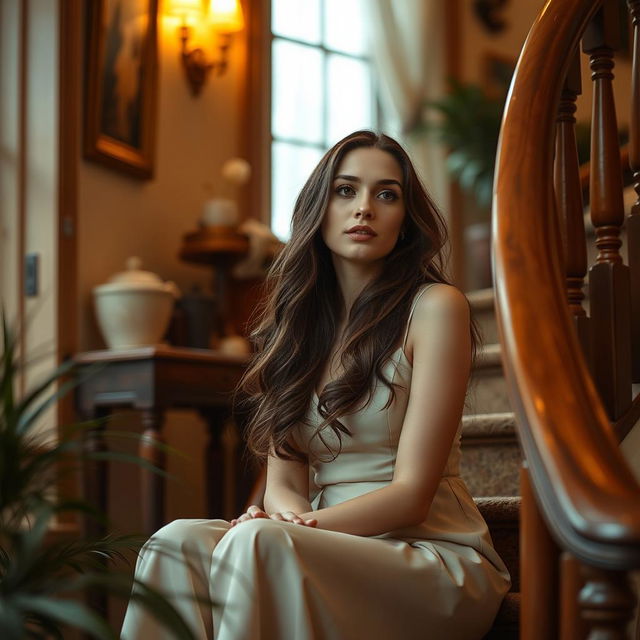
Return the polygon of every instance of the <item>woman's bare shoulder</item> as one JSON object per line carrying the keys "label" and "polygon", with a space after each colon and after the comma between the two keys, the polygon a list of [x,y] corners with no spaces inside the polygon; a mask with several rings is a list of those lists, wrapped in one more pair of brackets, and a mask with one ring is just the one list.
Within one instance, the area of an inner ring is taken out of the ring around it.
{"label": "woman's bare shoulder", "polygon": [[435,283],[430,285],[426,285],[424,292],[419,298],[416,303],[415,313],[421,315],[458,313],[462,310],[469,311],[469,304],[467,299],[463,292],[453,285],[442,283]]}
{"label": "woman's bare shoulder", "polygon": [[470,314],[469,304],[465,295],[455,286],[442,283],[437,283],[428,287],[416,302],[414,313],[410,324],[407,340],[407,353],[409,360],[413,361],[413,349],[417,340],[428,332],[433,338],[434,333],[440,334],[445,333],[468,331]]}

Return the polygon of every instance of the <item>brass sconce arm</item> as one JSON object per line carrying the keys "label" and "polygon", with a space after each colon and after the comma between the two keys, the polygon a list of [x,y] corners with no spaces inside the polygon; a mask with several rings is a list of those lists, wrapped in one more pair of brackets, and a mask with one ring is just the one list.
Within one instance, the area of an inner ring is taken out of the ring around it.
{"label": "brass sconce arm", "polygon": [[188,44],[191,34],[191,30],[189,26],[183,25],[180,29],[181,51],[181,57],[183,66],[191,92],[194,97],[199,95],[206,80],[210,72],[214,71],[215,75],[220,76],[226,71],[228,64],[228,52],[233,34],[227,34],[223,33],[218,35],[219,41],[220,56],[217,60],[207,61],[204,51],[200,48],[195,48],[188,51]]}

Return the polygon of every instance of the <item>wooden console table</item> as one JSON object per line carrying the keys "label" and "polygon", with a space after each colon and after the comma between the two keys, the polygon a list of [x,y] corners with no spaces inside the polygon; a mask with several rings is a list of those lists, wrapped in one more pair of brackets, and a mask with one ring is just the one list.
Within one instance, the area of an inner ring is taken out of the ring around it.
{"label": "wooden console table", "polygon": [[[79,366],[79,377],[88,374],[78,385],[76,395],[77,408],[84,420],[107,417],[115,408],[131,407],[142,412],[143,432],[139,452],[141,457],[161,469],[165,470],[165,454],[153,442],[164,443],[162,431],[164,411],[174,408],[193,408],[205,419],[209,429],[209,444],[205,451],[206,487],[209,517],[222,517],[224,465],[221,436],[224,423],[231,413],[232,393],[245,369],[248,359],[244,356],[233,356],[208,350],[159,346],[152,346],[123,350],[104,350],[77,354],[74,359]],[[141,483],[143,503],[143,519],[146,533],[152,533],[164,525],[164,482],[162,476],[141,468]],[[108,462],[96,461],[85,465],[84,480],[86,499],[106,513],[108,504]],[[106,451],[106,445],[104,437],[105,421],[101,422],[86,438],[86,451]]]}

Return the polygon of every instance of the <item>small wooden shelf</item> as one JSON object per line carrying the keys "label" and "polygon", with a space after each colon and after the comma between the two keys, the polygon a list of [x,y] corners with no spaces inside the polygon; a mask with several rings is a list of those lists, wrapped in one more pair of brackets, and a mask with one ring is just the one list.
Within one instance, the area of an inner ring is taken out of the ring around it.
{"label": "small wooden shelf", "polygon": [[249,252],[249,241],[246,235],[238,233],[234,227],[218,226],[208,226],[196,231],[185,234],[179,255],[180,259],[188,262],[216,266],[229,266],[240,260]]}

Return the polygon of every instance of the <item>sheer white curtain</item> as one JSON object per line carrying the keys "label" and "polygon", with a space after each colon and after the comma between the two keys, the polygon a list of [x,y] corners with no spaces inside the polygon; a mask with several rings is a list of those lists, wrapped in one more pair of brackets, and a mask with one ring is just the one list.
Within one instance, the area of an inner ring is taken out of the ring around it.
{"label": "sheer white curtain", "polygon": [[448,215],[448,193],[443,151],[440,145],[422,135],[418,138],[407,135],[420,119],[425,101],[442,95],[445,90],[445,3],[441,0],[367,0],[366,5],[369,10],[368,33],[374,70],[377,75],[383,110],[383,129],[401,140],[410,153],[426,185],[446,216]]}

